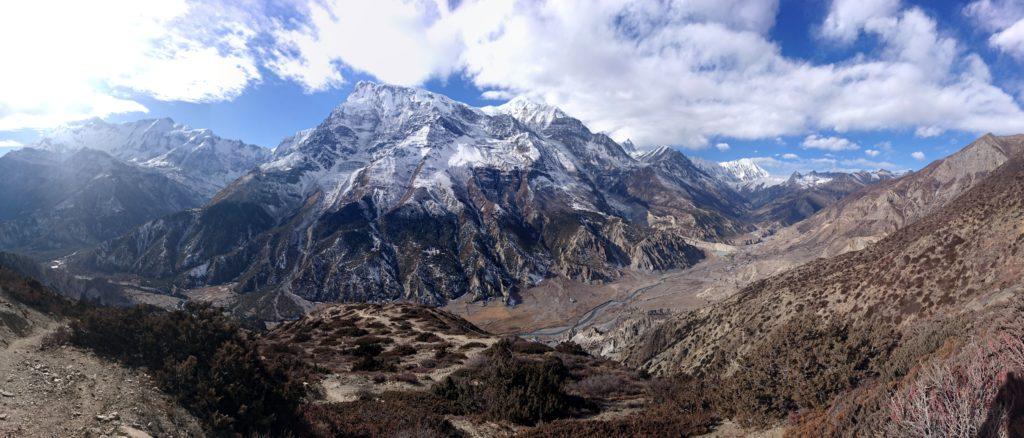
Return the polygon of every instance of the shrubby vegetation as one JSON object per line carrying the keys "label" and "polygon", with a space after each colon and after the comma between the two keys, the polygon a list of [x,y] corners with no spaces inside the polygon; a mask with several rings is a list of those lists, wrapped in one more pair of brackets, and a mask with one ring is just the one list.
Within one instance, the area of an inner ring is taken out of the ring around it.
{"label": "shrubby vegetation", "polygon": [[745,425],[765,426],[786,417],[790,412],[817,408],[829,402],[834,396],[857,386],[862,382],[878,375],[897,338],[892,330],[881,325],[846,324],[835,322],[822,323],[810,315],[804,315],[787,322],[759,343],[738,361],[738,369],[724,388],[726,392],[720,396],[726,400],[722,403],[729,415]]}
{"label": "shrubby vegetation", "polygon": [[70,323],[72,343],[128,365],[146,367],[164,390],[178,399],[182,406],[207,423],[212,430],[218,433],[232,432],[244,435],[259,433],[281,434],[296,430],[299,423],[299,407],[307,391],[302,381],[306,374],[301,364],[280,357],[262,358],[255,342],[232,321],[208,305],[189,303],[181,310],[167,312],[152,308],[89,308]]}
{"label": "shrubby vegetation", "polygon": [[513,354],[519,342],[504,338],[485,352],[485,360],[460,370],[447,378],[433,390],[436,395],[453,403],[455,411],[464,414],[479,414],[489,419],[510,421],[517,424],[532,425],[540,421],[548,421],[568,416],[573,406],[579,406],[582,402],[565,394],[564,385],[569,374],[566,367],[559,358],[550,356],[538,360],[521,358]]}

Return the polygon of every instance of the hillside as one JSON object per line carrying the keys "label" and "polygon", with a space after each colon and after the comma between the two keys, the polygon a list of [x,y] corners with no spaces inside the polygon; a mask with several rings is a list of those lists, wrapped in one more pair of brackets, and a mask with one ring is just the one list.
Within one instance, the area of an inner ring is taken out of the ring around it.
{"label": "hillside", "polygon": [[[150,375],[98,357],[87,350],[61,344],[59,332],[66,319],[62,314],[63,299],[34,280],[0,267],[0,377],[0,436],[86,436],[115,435],[138,436],[141,432],[153,435],[198,436],[204,433],[199,422],[169,396],[156,389]],[[40,406],[46,406],[46,415],[40,415]]]}
{"label": "hillside", "polygon": [[947,315],[985,307],[1012,297],[1020,286],[1024,264],[1024,199],[1020,195],[1024,189],[1024,160],[1016,158],[1007,162],[950,203],[863,250],[812,262],[779,275],[755,282],[727,300],[701,311],[686,315],[657,328],[647,336],[647,342],[632,347],[626,362],[660,372],[697,371],[715,363],[727,366],[750,350],[752,341],[764,338],[793,317],[807,313],[821,320],[871,321],[900,328],[917,319],[938,315]]}
{"label": "hillside", "polygon": [[933,162],[921,170],[873,187],[827,208],[805,221],[780,233],[770,246],[772,251],[809,250],[820,256],[830,256],[862,248],[942,207],[972,187],[1005,162],[1024,154],[1024,135],[998,137],[988,133],[951,156]]}

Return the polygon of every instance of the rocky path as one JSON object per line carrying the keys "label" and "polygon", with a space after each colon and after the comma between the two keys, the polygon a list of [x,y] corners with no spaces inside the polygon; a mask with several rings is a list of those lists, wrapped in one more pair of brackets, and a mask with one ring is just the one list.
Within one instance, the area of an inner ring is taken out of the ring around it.
{"label": "rocky path", "polygon": [[59,325],[52,323],[27,337],[15,339],[5,348],[0,349],[0,437],[89,437],[202,436],[203,432],[197,420],[156,389],[151,379],[140,371],[125,368],[84,351],[67,346],[42,348],[47,335],[53,333]]}

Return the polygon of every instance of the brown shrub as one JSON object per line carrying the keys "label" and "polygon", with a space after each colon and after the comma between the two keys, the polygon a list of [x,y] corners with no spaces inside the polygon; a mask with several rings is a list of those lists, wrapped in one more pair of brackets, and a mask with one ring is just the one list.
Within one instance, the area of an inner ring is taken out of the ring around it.
{"label": "brown shrub", "polygon": [[547,421],[571,415],[571,409],[580,402],[564,394],[563,388],[568,372],[559,359],[551,357],[541,361],[521,359],[513,355],[513,342],[506,339],[495,344],[481,363],[455,372],[434,388],[434,393],[452,402],[457,412],[464,414],[479,414],[489,419],[508,421],[518,424],[532,425],[539,421]]}
{"label": "brown shrub", "polygon": [[524,354],[543,354],[554,350],[554,349],[544,344],[536,342],[529,341],[517,337],[513,339],[511,346],[513,352]]}
{"label": "brown shrub", "polygon": [[40,342],[40,350],[52,350],[70,344],[72,336],[71,330],[66,326],[61,326],[55,330],[55,331],[45,335]]}
{"label": "brown shrub", "polygon": [[417,349],[414,346],[406,344],[401,344],[395,346],[386,352],[382,353],[382,356],[389,357],[405,357],[414,355],[417,353]]}
{"label": "brown shrub", "polygon": [[458,432],[443,416],[452,412],[451,404],[445,400],[426,392],[387,392],[376,397],[366,396],[359,400],[347,403],[321,404],[306,405],[304,417],[314,436],[333,437],[337,436],[352,437],[374,437],[395,436],[418,437],[442,437],[459,436]]}
{"label": "brown shrub", "polygon": [[262,358],[258,346],[236,324],[208,305],[188,303],[184,309],[166,313],[154,308],[95,308],[87,310],[70,324],[72,343],[128,365],[148,368],[160,386],[218,434],[239,433],[245,435],[260,433],[280,434],[300,429],[298,407],[306,393],[306,387],[300,383],[310,371],[298,363],[283,357]]}
{"label": "brown shrub", "polygon": [[684,376],[656,380],[650,389],[651,403],[642,412],[631,414],[623,418],[600,421],[578,421],[560,420],[544,424],[519,435],[526,437],[633,437],[693,436],[708,433],[719,420],[706,398],[709,387],[703,382]]}
{"label": "brown shrub", "polygon": [[431,343],[443,342],[443,339],[431,332],[421,332],[415,336],[414,340],[418,342]]}
{"label": "brown shrub", "polygon": [[555,351],[566,354],[582,356],[589,356],[589,353],[585,350],[578,344],[572,341],[565,341],[560,343],[555,347]]}
{"label": "brown shrub", "polygon": [[583,397],[589,399],[605,399],[613,397],[630,396],[636,395],[643,392],[643,388],[633,379],[622,373],[611,372],[590,375],[585,377],[581,380],[570,385],[569,387],[575,390]]}
{"label": "brown shrub", "polygon": [[780,326],[738,361],[738,370],[727,383],[723,397],[729,401],[723,405],[743,425],[766,426],[786,417],[789,413],[803,409],[814,409],[828,403],[833,396],[856,386],[863,380],[876,376],[894,344],[896,337],[890,328],[881,325],[821,323],[812,315],[802,315]]}

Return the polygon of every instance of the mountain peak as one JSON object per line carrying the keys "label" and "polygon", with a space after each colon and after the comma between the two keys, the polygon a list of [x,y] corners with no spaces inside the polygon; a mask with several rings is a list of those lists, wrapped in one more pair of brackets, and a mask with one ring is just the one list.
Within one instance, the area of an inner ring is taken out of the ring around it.
{"label": "mountain peak", "polygon": [[333,111],[334,116],[350,113],[374,112],[381,116],[395,117],[402,113],[413,112],[421,112],[435,110],[444,113],[450,113],[461,107],[470,108],[465,105],[455,101],[443,95],[418,88],[365,81],[360,81],[342,104]]}
{"label": "mountain peak", "polygon": [[497,107],[493,107],[493,113],[506,114],[535,129],[542,129],[551,125],[551,123],[557,119],[569,117],[568,115],[558,108],[536,100],[530,97],[523,95],[519,95],[506,103]]}
{"label": "mountain peak", "polygon": [[741,158],[736,160],[721,162],[719,164],[739,180],[744,182],[767,178],[771,176],[769,172],[757,164],[756,161],[750,158]]}

